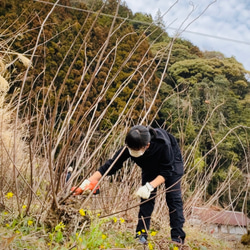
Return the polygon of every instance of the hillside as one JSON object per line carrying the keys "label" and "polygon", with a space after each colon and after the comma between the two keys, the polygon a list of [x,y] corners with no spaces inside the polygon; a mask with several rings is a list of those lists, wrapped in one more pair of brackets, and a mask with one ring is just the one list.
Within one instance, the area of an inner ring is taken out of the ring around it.
{"label": "hillside", "polygon": [[[235,58],[227,58],[219,52],[201,50],[190,42],[178,37],[169,37],[159,19],[156,23],[150,15],[141,13],[132,13],[125,4],[115,0],[103,1],[74,0],[48,1],[10,0],[0,2],[0,88],[1,136],[0,151],[1,155],[0,174],[0,229],[1,247],[12,249],[104,249],[114,248],[147,249],[134,241],[134,231],[140,201],[132,195],[140,185],[140,169],[131,161],[126,162],[123,169],[113,176],[105,178],[100,182],[100,195],[85,194],[82,198],[72,196],[70,189],[92,173],[122,146],[128,129],[135,124],[141,124],[164,128],[176,136],[184,158],[185,172],[182,182],[183,196],[187,221],[185,225],[188,236],[184,247],[170,242],[168,212],[164,204],[164,190],[160,189],[152,219],[148,249],[245,249],[238,239],[232,242],[224,238],[220,239],[189,224],[188,219],[193,206],[214,207],[224,210],[239,211],[250,216],[249,181],[249,157],[250,89],[249,74]],[[73,169],[70,179],[66,182],[69,166]]]}

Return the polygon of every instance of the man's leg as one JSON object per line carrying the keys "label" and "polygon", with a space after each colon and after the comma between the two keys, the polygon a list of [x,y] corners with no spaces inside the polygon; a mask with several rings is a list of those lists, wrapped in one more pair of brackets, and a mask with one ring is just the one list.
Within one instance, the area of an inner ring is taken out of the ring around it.
{"label": "man's leg", "polygon": [[[152,213],[154,208],[155,202],[155,198],[149,200],[142,204],[140,206],[138,217],[138,223],[136,229],[136,236],[143,235],[147,240],[147,231],[149,230],[150,226],[150,222]],[[157,194],[155,193],[157,192],[152,192],[149,198],[149,199]],[[146,199],[141,199],[141,202],[144,202],[145,200]]]}
{"label": "man's leg", "polygon": [[169,210],[170,221],[171,233],[171,237],[172,241],[178,242],[180,243],[184,243],[185,238],[186,234],[183,230],[183,225],[185,221],[183,213],[183,205],[181,191],[181,177],[179,176],[171,176],[166,180],[165,185],[167,190],[166,193],[166,200]]}

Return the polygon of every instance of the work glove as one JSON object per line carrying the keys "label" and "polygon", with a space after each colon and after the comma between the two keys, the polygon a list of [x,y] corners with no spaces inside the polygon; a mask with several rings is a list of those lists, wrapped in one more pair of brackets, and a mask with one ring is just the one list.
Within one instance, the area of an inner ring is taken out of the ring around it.
{"label": "work glove", "polygon": [[137,190],[136,195],[144,199],[148,199],[149,198],[151,193],[154,189],[154,188],[151,184],[147,182],[144,186],[142,186]]}
{"label": "work glove", "polygon": [[83,191],[89,190],[91,191],[95,188],[94,195],[99,193],[99,186],[97,187],[95,189],[96,184],[99,182],[97,181],[91,181],[91,182],[87,179],[85,180],[83,182],[78,188],[74,187],[71,188],[71,191],[74,192],[73,195],[80,195],[84,192]]}

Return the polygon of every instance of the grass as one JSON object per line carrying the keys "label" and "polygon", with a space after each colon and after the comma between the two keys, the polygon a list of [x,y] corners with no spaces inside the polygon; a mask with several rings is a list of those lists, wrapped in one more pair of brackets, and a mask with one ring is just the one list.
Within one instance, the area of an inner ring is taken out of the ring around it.
{"label": "grass", "polygon": [[237,242],[231,242],[217,238],[202,231],[198,228],[186,225],[185,230],[187,234],[185,245],[181,247],[176,245],[170,241],[170,238],[168,225],[163,225],[159,231],[152,230],[149,234],[149,241],[146,247],[137,243],[136,239],[134,239],[134,234],[133,229],[127,227],[126,219],[123,218],[113,217],[101,219],[88,211],[84,214],[79,212],[79,216],[90,216],[90,223],[78,229],[76,233],[68,231],[68,227],[62,222],[58,223],[53,229],[48,229],[45,224],[41,224],[33,217],[15,218],[6,211],[2,211],[0,225],[0,249],[34,249],[38,250],[71,249],[87,249],[92,250],[118,248],[135,249],[146,249],[150,250],[157,249],[171,250],[184,249],[204,250],[209,249],[222,249],[226,250],[235,249],[250,249]]}
{"label": "grass", "polygon": [[[208,249],[247,249],[240,244],[216,238],[212,235],[186,224],[185,229],[187,236],[184,248],[171,243],[170,238],[166,207],[163,195],[157,197],[154,219],[152,223],[153,230],[149,232],[149,243],[147,247],[138,244],[134,237],[134,233],[137,215],[136,211],[140,202],[132,197],[132,193],[140,186],[140,178],[141,174],[137,167],[131,162],[124,164],[122,171],[110,179],[101,182],[101,194],[98,199],[88,200],[65,200],[66,205],[56,203],[68,194],[71,187],[76,185],[90,174],[106,158],[113,155],[117,148],[124,144],[124,138],[127,130],[132,123],[150,123],[150,112],[164,78],[159,81],[157,91],[147,96],[148,90],[148,82],[146,78],[139,82],[134,88],[133,93],[119,114],[115,123],[110,121],[110,115],[107,108],[115,103],[116,98],[123,94],[130,85],[130,77],[114,92],[112,81],[106,83],[105,87],[96,97],[95,106],[90,105],[88,110],[85,97],[91,92],[82,92],[81,97],[84,101],[79,102],[79,92],[83,86],[81,82],[74,96],[65,103],[69,108],[67,112],[58,113],[61,95],[54,93],[54,81],[61,73],[59,69],[63,66],[64,61],[59,65],[53,80],[44,91],[39,92],[33,98],[37,77],[32,75],[31,68],[31,61],[22,55],[17,53],[7,54],[13,49],[5,47],[5,41],[0,41],[2,47],[6,49],[6,55],[0,63],[1,68],[0,83],[0,160],[0,249],[28,249],[45,250],[60,249],[88,249],[92,250],[99,249],[121,248],[134,249],[162,249],[166,250],[189,249],[203,250]],[[185,144],[184,133],[179,134],[186,148],[184,153],[188,170],[183,181],[183,192],[187,210],[206,195],[208,181],[213,174],[216,164],[220,159],[218,152],[219,143],[213,147],[215,157],[210,166],[206,166],[206,173],[201,175],[199,162],[205,162],[207,154],[201,159],[196,155],[199,149],[199,143],[202,133],[210,130],[209,120],[219,106],[212,111],[208,109],[207,117],[195,140],[189,145]],[[93,71],[93,75],[88,76],[86,70],[82,78],[89,77],[88,90],[96,79],[96,72],[101,72],[102,66],[107,59],[106,55],[106,46],[101,46],[96,62],[88,62],[84,56],[80,59],[87,62],[86,69],[97,65]],[[22,76],[22,84],[20,89],[16,89],[10,101],[5,100],[9,86],[14,86],[20,79],[7,70],[11,64],[14,69],[18,58],[26,68],[23,72],[18,66],[13,72],[20,70],[17,75]],[[230,175],[209,200],[204,202],[211,205],[229,190],[231,195],[231,182],[227,181],[234,176]],[[145,104],[150,104],[145,114],[141,114],[138,120],[134,120],[134,107],[142,101],[137,96],[138,90]],[[99,111],[98,107],[109,87],[114,96],[105,109]],[[27,99],[23,99],[22,89],[31,75],[34,80],[31,84],[30,92],[26,93]],[[138,73],[141,66],[149,64],[148,69],[152,67],[151,61],[143,57],[132,74]],[[74,169],[71,180],[65,184],[65,170],[73,164]],[[189,121],[184,112],[183,117],[179,117],[173,124],[178,123],[181,131],[185,131],[183,121]],[[123,72],[123,67],[110,69],[108,78],[113,79],[113,70],[119,74]],[[92,214],[91,209],[81,210],[91,206],[102,211],[103,218],[99,217],[97,212]],[[39,54],[38,43],[28,54],[34,55]],[[181,93],[177,91],[175,95],[169,94],[165,101],[179,97]],[[239,187],[233,195],[239,198],[244,189]],[[87,32],[84,41],[88,41],[91,36],[92,32]],[[62,92],[68,79],[66,77],[60,87]],[[43,17],[44,22],[38,25],[42,31],[47,18]],[[46,82],[46,74],[42,71],[40,77]],[[75,39],[69,48],[66,58],[76,41]],[[135,47],[131,52],[127,60],[132,58]],[[111,40],[112,29],[106,43]],[[226,128],[224,141],[229,134]],[[138,41],[144,40],[144,32]],[[78,110],[86,112],[78,116]],[[72,64],[69,68],[73,68],[75,60],[72,60]],[[107,122],[107,127],[103,125],[103,121]],[[81,140],[74,141],[81,135]],[[193,164],[198,159],[197,167]],[[49,100],[50,95],[56,99]],[[248,172],[247,163],[244,169]],[[176,110],[182,109],[181,104]],[[236,133],[234,128],[229,131]],[[57,208],[49,209],[52,205]],[[164,72],[168,68],[166,63]],[[132,101],[134,105],[127,105]],[[53,106],[50,102],[58,104]],[[105,129],[100,131],[100,126]],[[27,112],[31,104],[32,108]],[[40,100],[44,101],[42,106]],[[20,32],[20,28],[15,29]]]}

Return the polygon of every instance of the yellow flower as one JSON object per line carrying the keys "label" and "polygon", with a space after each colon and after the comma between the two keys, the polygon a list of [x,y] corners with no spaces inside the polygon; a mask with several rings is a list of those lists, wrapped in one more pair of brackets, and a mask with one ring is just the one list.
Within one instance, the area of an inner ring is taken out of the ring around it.
{"label": "yellow flower", "polygon": [[126,221],[122,218],[120,218],[120,223],[124,223]]}
{"label": "yellow flower", "polygon": [[100,217],[101,214],[99,213],[98,212],[97,217]]}
{"label": "yellow flower", "polygon": [[63,222],[60,222],[59,224],[55,226],[55,231],[58,231],[56,232],[63,230],[65,228],[65,224],[64,226]]}
{"label": "yellow flower", "polygon": [[156,231],[152,231],[151,234],[151,236],[154,236],[158,233]]}
{"label": "yellow flower", "polygon": [[102,234],[102,238],[103,240],[107,238],[108,237],[104,234]]}
{"label": "yellow flower", "polygon": [[25,205],[23,205],[22,208],[24,209],[28,206]]}
{"label": "yellow flower", "polygon": [[145,230],[144,229],[140,230],[144,233],[145,233]]}
{"label": "yellow flower", "polygon": [[153,246],[149,241],[148,246],[149,250],[153,250]]}
{"label": "yellow flower", "polygon": [[9,199],[13,197],[14,194],[11,192],[9,192],[4,196]]}
{"label": "yellow flower", "polygon": [[82,209],[80,209],[79,212],[81,216],[85,216],[86,214],[84,210]]}
{"label": "yellow flower", "polygon": [[136,233],[139,235],[141,235],[141,232],[139,231]]}
{"label": "yellow flower", "polygon": [[114,216],[113,220],[116,224],[117,221],[117,218],[115,217]]}
{"label": "yellow flower", "polygon": [[101,245],[100,244],[100,249],[105,249],[105,246]]}
{"label": "yellow flower", "polygon": [[8,224],[6,224],[6,227],[10,227],[10,225]]}
{"label": "yellow flower", "polygon": [[30,227],[33,223],[33,221],[31,220],[30,221],[29,219],[28,224]]}
{"label": "yellow flower", "polygon": [[176,245],[173,250],[179,250],[179,249]]}
{"label": "yellow flower", "polygon": [[20,231],[18,230],[15,231],[16,234],[20,234]]}

